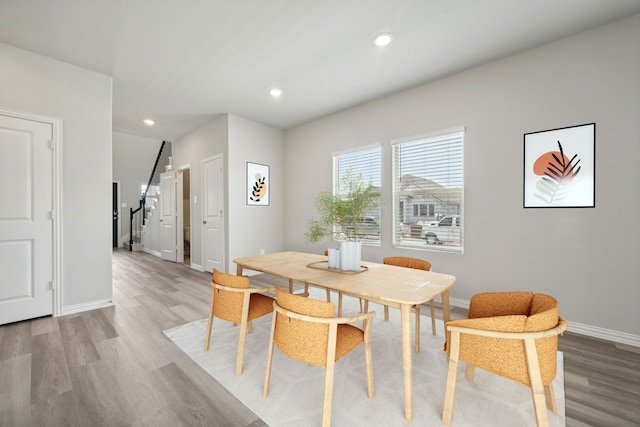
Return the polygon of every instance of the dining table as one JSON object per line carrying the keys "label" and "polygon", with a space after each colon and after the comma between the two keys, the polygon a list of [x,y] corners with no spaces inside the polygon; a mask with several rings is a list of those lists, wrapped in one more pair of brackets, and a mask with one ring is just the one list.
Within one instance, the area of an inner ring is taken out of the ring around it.
{"label": "dining table", "polygon": [[248,270],[279,276],[289,280],[290,288],[293,280],[339,292],[400,309],[401,317],[402,361],[404,392],[404,416],[407,421],[412,421],[412,369],[411,310],[414,306],[428,302],[440,295],[442,303],[443,320],[447,322],[450,318],[449,291],[456,281],[456,277],[449,274],[401,267],[372,262],[363,261],[358,271],[343,271],[328,267],[328,258],[322,255],[298,252],[279,252],[235,259],[238,275],[243,275]]}

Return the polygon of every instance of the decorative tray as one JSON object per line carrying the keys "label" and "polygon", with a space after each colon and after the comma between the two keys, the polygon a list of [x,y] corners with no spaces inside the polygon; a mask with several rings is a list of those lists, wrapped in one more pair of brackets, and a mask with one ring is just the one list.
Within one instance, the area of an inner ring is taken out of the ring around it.
{"label": "decorative tray", "polygon": [[360,266],[360,271],[344,271],[338,268],[330,268],[328,261],[321,261],[317,262],[314,262],[307,265],[308,267],[317,269],[330,271],[342,274],[358,274],[368,270],[368,266]]}

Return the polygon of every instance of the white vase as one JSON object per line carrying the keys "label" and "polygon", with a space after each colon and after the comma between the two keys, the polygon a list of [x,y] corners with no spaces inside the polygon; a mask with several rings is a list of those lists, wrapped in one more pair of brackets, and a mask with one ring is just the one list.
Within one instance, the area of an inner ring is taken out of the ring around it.
{"label": "white vase", "polygon": [[338,269],[340,268],[340,249],[334,248],[329,248],[328,251],[328,264],[329,268],[333,268]]}
{"label": "white vase", "polygon": [[359,271],[361,266],[361,251],[362,241],[342,241],[340,249],[340,269],[344,271]]}

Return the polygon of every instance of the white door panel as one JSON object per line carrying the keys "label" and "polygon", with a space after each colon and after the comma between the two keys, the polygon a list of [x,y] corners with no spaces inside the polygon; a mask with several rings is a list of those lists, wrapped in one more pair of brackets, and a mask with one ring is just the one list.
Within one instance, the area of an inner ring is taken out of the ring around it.
{"label": "white door panel", "polygon": [[166,260],[177,262],[176,207],[176,173],[172,171],[161,174],[160,185],[160,227],[161,257]]}
{"label": "white door panel", "polygon": [[224,205],[224,180],[223,157],[221,154],[208,159],[203,160],[203,233],[203,246],[204,270],[210,272],[215,268],[226,272],[225,261]]}
{"label": "white door panel", "polygon": [[2,191],[2,202],[0,206],[0,289],[0,324],[52,314],[53,306],[51,285],[53,280],[53,154],[51,143],[53,130],[51,124],[20,118],[0,115],[0,187]]}

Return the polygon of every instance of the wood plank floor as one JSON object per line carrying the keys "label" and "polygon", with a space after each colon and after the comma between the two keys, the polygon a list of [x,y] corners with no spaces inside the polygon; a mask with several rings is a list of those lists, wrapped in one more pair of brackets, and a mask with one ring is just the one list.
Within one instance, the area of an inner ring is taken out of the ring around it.
{"label": "wood plank floor", "polygon": [[[163,335],[162,330],[207,317],[210,299],[210,275],[139,252],[116,250],[113,254],[114,298],[115,306],[56,318],[48,317],[0,326],[0,426],[265,426],[263,422],[202,370]],[[567,333],[560,340],[560,349],[564,352],[567,426],[640,426],[640,349]],[[466,316],[463,310],[455,309],[452,317]],[[273,283],[274,279],[266,278],[262,281]]]}

